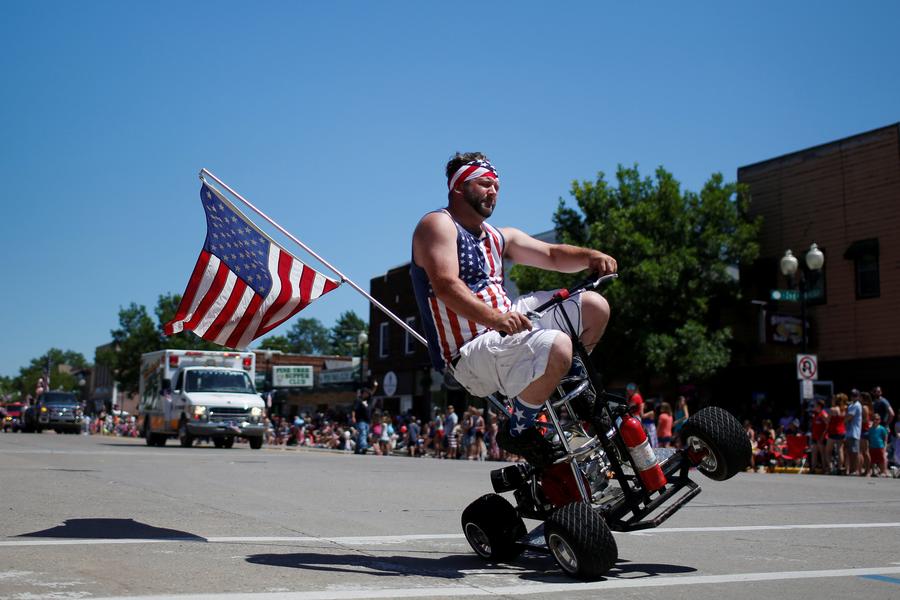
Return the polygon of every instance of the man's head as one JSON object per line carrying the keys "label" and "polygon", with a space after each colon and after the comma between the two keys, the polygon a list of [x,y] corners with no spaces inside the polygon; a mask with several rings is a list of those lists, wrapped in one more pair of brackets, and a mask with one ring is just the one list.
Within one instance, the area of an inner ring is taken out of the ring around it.
{"label": "man's head", "polygon": [[496,170],[484,154],[477,152],[461,153],[457,152],[448,162],[445,169],[448,185],[448,200],[453,203],[454,198],[460,199],[482,217],[486,219],[491,216],[494,209],[499,191],[499,176]]}
{"label": "man's head", "polygon": [[876,386],[872,389],[871,394],[873,398],[878,399],[882,396],[882,390],[880,386]]}
{"label": "man's head", "polygon": [[859,390],[855,388],[851,390],[850,397],[851,401],[855,402],[860,400],[860,392]]}

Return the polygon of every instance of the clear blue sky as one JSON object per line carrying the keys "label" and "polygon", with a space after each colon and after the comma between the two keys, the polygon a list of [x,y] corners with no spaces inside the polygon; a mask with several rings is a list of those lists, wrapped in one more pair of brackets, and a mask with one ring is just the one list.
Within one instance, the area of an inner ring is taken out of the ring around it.
{"label": "clear blue sky", "polygon": [[[408,260],[410,234],[419,217],[447,199],[442,165],[455,150],[483,150],[500,170],[503,187],[493,222],[535,233],[550,229],[558,198],[567,197],[571,182],[637,162],[646,174],[662,164],[692,190],[717,170],[733,181],[739,166],[900,121],[899,2],[563,2],[362,2],[4,2],[0,7],[0,170],[3,196],[0,235],[5,275],[0,296],[0,375],[10,375],[51,347],[76,350],[93,360],[95,346],[107,342],[119,309],[133,301],[152,309],[160,292],[182,292],[206,234],[196,172],[208,168],[361,284]],[[347,308],[368,317],[367,301],[345,285],[300,314],[331,324]]]}

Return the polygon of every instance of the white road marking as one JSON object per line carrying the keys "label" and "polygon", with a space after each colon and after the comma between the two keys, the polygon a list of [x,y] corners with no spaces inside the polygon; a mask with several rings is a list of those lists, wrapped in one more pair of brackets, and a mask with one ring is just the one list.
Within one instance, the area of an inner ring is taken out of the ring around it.
{"label": "white road marking", "polygon": [[693,576],[676,576],[630,579],[611,579],[604,581],[588,583],[537,583],[507,586],[483,586],[473,587],[456,585],[398,589],[374,589],[370,587],[362,589],[334,589],[293,592],[202,594],[187,594],[96,598],[95,600],[321,600],[350,600],[370,598],[407,598],[546,594],[643,588],[794,580],[835,578],[900,574],[900,567],[873,567],[826,570],[742,573]]}
{"label": "white road marking", "polygon": [[[0,540],[0,547],[45,546],[120,544],[179,543],[266,543],[281,542],[299,544],[330,543],[341,545],[358,545],[365,546],[395,544],[420,541],[437,540],[464,540],[464,534],[411,534],[405,535],[327,537],[303,536],[213,536],[206,538],[191,537],[183,538],[176,537],[152,539],[116,539],[100,538],[96,539],[78,538],[71,539],[49,538],[42,539],[22,538]],[[884,523],[802,524],[702,527],[662,528],[632,532],[631,535],[649,536],[660,533],[716,533],[721,532],[791,530],[890,528],[900,527],[900,522],[882,522]]]}
{"label": "white road marking", "polygon": [[845,529],[895,527],[900,527],[900,522],[887,522],[883,523],[859,523],[837,524],[794,524],[747,526],[730,526],[710,527],[660,528],[638,531],[633,534],[651,535],[658,533],[693,533],[716,532],[751,531],[806,529]]}

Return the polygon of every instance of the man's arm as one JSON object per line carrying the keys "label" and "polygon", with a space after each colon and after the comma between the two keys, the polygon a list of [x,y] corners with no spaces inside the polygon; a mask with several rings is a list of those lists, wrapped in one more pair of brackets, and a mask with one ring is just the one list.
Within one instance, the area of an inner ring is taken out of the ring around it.
{"label": "man's arm", "polygon": [[525,265],[558,272],[571,273],[587,269],[604,274],[617,272],[617,263],[615,259],[608,255],[596,250],[564,244],[550,244],[536,239],[515,228],[502,228],[502,232],[506,241],[505,255],[515,262]]}
{"label": "man's arm", "polygon": [[502,313],[477,299],[465,283],[460,279],[456,245],[457,233],[455,225],[449,217],[442,213],[430,213],[421,220],[415,231],[413,238],[413,257],[416,263],[425,270],[436,295],[453,311],[462,317],[476,322],[491,328],[511,334],[531,329],[531,322],[522,313],[512,312]]}

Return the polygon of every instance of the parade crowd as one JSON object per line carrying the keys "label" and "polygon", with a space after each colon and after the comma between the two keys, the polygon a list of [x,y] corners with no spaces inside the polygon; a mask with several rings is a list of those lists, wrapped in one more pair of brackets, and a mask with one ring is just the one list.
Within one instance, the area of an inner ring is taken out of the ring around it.
{"label": "parade crowd", "polygon": [[[802,473],[871,476],[900,476],[900,419],[878,385],[868,393],[853,389],[849,394],[837,393],[830,400],[818,399],[802,415],[792,411],[778,418],[744,419],[744,427],[752,447],[750,472],[772,471],[780,467],[800,467]],[[445,409],[436,408],[431,418],[422,420],[410,413],[393,415],[373,405],[372,390],[363,388],[350,412],[332,411],[307,412],[291,417],[275,415],[265,417],[265,443],[270,446],[321,448],[358,454],[401,455],[447,459],[515,461],[520,458],[503,451],[497,444],[498,428],[505,425],[496,414],[470,404],[460,415],[452,404]],[[691,414],[685,396],[677,396],[672,404],[661,399],[645,401],[636,385],[628,384],[626,396],[631,413],[640,419],[652,447],[679,446],[679,430]],[[140,436],[137,418],[115,408],[83,419],[82,432],[86,435]]]}
{"label": "parade crowd", "polygon": [[853,389],[849,394],[837,393],[830,400],[816,399],[807,414],[797,415],[790,413],[784,416],[773,426],[773,420],[765,419],[756,424],[748,420],[743,423],[753,447],[752,470],[761,470],[790,463],[805,463],[812,474],[875,476],[887,477],[900,475],[900,420],[889,400],[883,396],[880,386],[875,386],[869,393]]}

